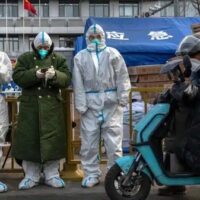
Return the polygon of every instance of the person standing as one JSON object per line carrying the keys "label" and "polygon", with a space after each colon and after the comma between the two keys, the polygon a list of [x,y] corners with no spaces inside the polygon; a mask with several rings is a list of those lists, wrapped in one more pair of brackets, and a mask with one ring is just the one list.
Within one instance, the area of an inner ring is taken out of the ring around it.
{"label": "person standing", "polygon": [[58,188],[66,186],[64,182],[59,175],[59,160],[65,157],[66,149],[66,133],[64,121],[64,109],[60,90],[67,87],[72,79],[65,59],[59,55],[53,52],[54,45],[49,35],[45,32],[40,32],[35,38],[32,44],[33,51],[22,54],[18,59],[14,70],[13,77],[14,82],[22,88],[22,94],[19,98],[20,104],[17,128],[12,147],[12,155],[17,161],[21,161],[25,176],[19,185],[19,189],[29,189],[39,184],[39,182],[42,170],[44,174],[45,184]]}
{"label": "person standing", "polygon": [[[3,153],[2,148],[5,141],[5,138],[8,131],[9,126],[8,111],[7,103],[6,102],[3,94],[0,93],[0,160],[2,159]],[[5,52],[0,52],[0,92],[1,90],[1,86],[2,84],[10,82],[12,79],[12,64],[8,56]],[[0,182],[0,192],[4,192],[8,190],[7,185],[3,184],[5,183]]]}
{"label": "person standing", "polygon": [[123,119],[123,107],[127,105],[128,101],[129,91],[131,87],[130,81],[126,65],[123,58],[116,49],[106,46],[105,39],[105,34],[101,26],[97,24],[94,25],[90,26],[86,34],[87,48],[79,52],[74,58],[73,79],[73,83],[75,98],[75,107],[81,115],[81,148],[80,152],[81,156],[81,161],[84,171],[84,177],[81,183],[82,187],[92,187],[99,183],[99,180],[101,173],[99,166],[99,142],[101,136],[104,140],[105,146],[108,158],[108,169],[113,165],[116,158],[122,156]]}

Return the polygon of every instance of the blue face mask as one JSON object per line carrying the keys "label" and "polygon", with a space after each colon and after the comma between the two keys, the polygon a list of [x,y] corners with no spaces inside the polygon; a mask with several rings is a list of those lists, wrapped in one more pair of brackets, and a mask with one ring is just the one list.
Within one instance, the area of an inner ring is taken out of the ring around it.
{"label": "blue face mask", "polygon": [[99,39],[96,38],[92,40],[91,43],[93,43],[97,45],[99,45],[101,43]]}
{"label": "blue face mask", "polygon": [[40,56],[41,59],[43,59],[47,56],[48,52],[48,50],[42,49],[41,48],[38,52]]}

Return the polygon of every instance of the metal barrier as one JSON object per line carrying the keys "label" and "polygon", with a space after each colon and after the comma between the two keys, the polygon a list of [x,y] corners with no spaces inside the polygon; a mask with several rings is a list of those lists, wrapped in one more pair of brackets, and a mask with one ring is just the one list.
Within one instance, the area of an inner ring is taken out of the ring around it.
{"label": "metal barrier", "polygon": [[8,104],[9,109],[10,113],[10,117],[9,115],[10,120],[9,125],[11,128],[11,142],[8,146],[7,144],[7,150],[5,158],[3,163],[2,168],[0,171],[0,173],[11,173],[22,172],[22,169],[18,167],[19,168],[15,168],[15,163],[13,158],[11,158],[10,167],[10,169],[6,169],[5,166],[5,165],[8,160],[9,154],[10,156],[11,145],[13,140],[13,136],[16,129],[17,113],[18,112],[17,105],[17,97],[13,96],[7,96],[9,97],[5,97],[5,100]]}
{"label": "metal barrier", "polygon": [[[129,94],[129,136],[130,141],[133,140],[135,141],[136,139],[134,132],[133,125],[133,118],[132,101],[132,96],[133,92],[140,92],[140,93],[143,98],[142,98],[144,102],[144,110],[146,114],[147,110],[148,96],[149,93],[160,93],[163,89],[163,87],[140,87],[138,88],[132,88]],[[133,149],[129,148],[129,151],[132,152],[132,150]]]}
{"label": "metal barrier", "polygon": [[[75,181],[79,181],[83,177],[83,173],[81,169],[80,168],[80,161],[79,157],[75,157],[75,156],[74,152],[76,148],[80,148],[81,143],[80,139],[77,139],[74,135],[74,121],[73,117],[75,111],[73,101],[73,90],[71,89],[67,89],[63,91],[63,96],[65,100],[65,116],[66,120],[67,136],[67,141],[66,158],[65,162],[63,166],[63,170],[61,172],[61,176],[64,178]],[[145,87],[143,88],[132,88],[130,92],[129,99],[129,127],[130,141],[131,139],[132,141],[134,132],[133,133],[132,119],[133,121],[132,114],[133,113],[132,106],[132,93],[135,92],[140,92],[143,98],[143,99],[145,106],[145,112],[147,111],[148,95],[150,93],[155,93],[159,92],[163,90],[163,87]],[[12,102],[12,125],[13,123],[12,136],[14,133],[15,129],[14,125],[16,121],[16,114],[17,110],[16,109],[17,99],[15,98],[11,98],[6,100]],[[12,159],[11,169],[5,171],[8,172],[16,172],[16,170],[14,167],[13,161]],[[106,161],[107,160],[103,159],[102,158],[101,163],[105,163]],[[100,149],[100,153],[101,155],[101,151]]]}
{"label": "metal barrier", "polygon": [[[80,180],[80,177],[81,179],[83,174],[82,172],[78,166],[79,163],[80,165],[80,160],[74,158],[73,149],[76,147],[80,147],[80,140],[74,139],[73,136],[73,132],[72,117],[74,110],[72,97],[73,95],[73,90],[71,89],[67,89],[66,92],[66,111],[67,131],[67,146],[66,163],[64,164],[64,168],[62,172],[60,173],[62,174],[64,178],[72,180]],[[134,139],[133,138],[133,134],[132,121],[133,120],[132,115],[132,93],[135,92],[139,92],[142,94],[145,107],[145,112],[147,111],[148,95],[150,93],[155,93],[163,91],[163,87],[145,87],[143,88],[132,88],[130,92],[129,99],[129,111],[130,109],[129,118],[129,128],[130,140]],[[105,163],[107,161],[105,160],[101,160],[101,163]],[[100,153],[101,155],[101,150]]]}

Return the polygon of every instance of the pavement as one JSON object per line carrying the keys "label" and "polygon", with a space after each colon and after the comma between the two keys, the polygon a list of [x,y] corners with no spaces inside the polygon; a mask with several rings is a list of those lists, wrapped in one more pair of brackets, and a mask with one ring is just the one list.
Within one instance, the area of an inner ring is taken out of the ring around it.
{"label": "pavement", "polygon": [[[92,188],[81,188],[81,182],[76,182],[65,180],[66,187],[61,189],[57,189],[49,187],[43,184],[29,190],[18,190],[18,185],[23,177],[23,173],[0,173],[0,180],[8,185],[8,191],[4,193],[0,193],[0,200],[57,200],[69,200],[67,199],[74,200],[110,200],[106,194],[103,181],[105,176],[106,170],[106,165],[104,164],[100,166],[102,173],[102,178],[100,184]],[[146,200],[200,200],[200,186],[191,186],[187,187],[187,191],[186,195],[178,196],[178,195],[170,197],[162,197],[157,195],[158,186],[152,186],[150,194]],[[8,167],[11,164],[10,159],[6,166]]]}
{"label": "pavement", "polygon": [[[29,190],[20,191],[17,187],[21,179],[21,177],[14,178],[9,176],[7,177],[0,177],[0,180],[7,184],[9,189],[9,191],[5,193],[1,193],[0,196],[0,200],[44,200],[42,199],[49,200],[68,200],[66,199],[75,200],[109,200],[105,192],[104,187],[103,181],[97,186],[93,188],[86,189],[81,187],[79,182],[73,182],[65,180],[66,184],[66,187],[61,189],[57,189],[49,187],[44,185],[40,185],[36,187]],[[187,192],[186,195],[169,197],[161,197],[157,195],[157,186],[153,186],[150,194],[147,200],[200,200],[200,186],[191,186],[187,188]]]}

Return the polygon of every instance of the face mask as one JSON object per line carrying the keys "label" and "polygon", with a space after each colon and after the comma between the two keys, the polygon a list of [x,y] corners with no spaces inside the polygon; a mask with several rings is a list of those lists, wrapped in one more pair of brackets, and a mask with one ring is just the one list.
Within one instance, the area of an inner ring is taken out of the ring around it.
{"label": "face mask", "polygon": [[43,59],[47,56],[48,52],[48,50],[42,49],[41,48],[38,52],[41,58],[42,59]]}
{"label": "face mask", "polygon": [[100,40],[96,38],[92,40],[91,43],[93,43],[97,45],[101,44],[100,43]]}

